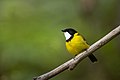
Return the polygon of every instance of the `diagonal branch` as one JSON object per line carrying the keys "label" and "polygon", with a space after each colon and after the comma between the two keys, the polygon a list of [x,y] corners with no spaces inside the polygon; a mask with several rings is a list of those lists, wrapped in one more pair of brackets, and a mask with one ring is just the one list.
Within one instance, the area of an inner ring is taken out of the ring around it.
{"label": "diagonal branch", "polygon": [[77,55],[75,58],[68,61],[63,64],[52,70],[51,71],[39,76],[34,78],[34,80],[47,80],[64,71],[67,69],[72,70],[76,67],[77,64],[79,63],[90,54],[94,52],[101,47],[107,43],[115,37],[120,34],[120,26],[119,26],[113,30],[102,38],[92,45],[85,51]]}

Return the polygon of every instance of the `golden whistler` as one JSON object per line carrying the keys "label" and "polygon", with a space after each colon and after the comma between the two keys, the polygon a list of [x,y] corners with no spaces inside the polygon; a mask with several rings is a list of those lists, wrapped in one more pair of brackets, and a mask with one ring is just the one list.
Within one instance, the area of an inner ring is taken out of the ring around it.
{"label": "golden whistler", "polygon": [[[89,46],[84,37],[80,35],[77,31],[71,28],[68,28],[61,31],[64,33],[66,40],[66,47],[69,53],[73,54],[75,56],[81,52],[84,51],[89,48]],[[88,56],[89,58],[92,62],[96,62],[97,61],[96,57],[92,54],[91,54]]]}

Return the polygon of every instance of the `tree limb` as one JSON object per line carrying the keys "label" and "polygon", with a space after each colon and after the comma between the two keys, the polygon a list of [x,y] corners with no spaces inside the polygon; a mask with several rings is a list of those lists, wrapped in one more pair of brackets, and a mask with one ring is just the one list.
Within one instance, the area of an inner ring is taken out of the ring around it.
{"label": "tree limb", "polygon": [[120,34],[120,26],[119,26],[113,30],[102,38],[92,45],[85,51],[77,55],[75,58],[68,61],[54,69],[49,72],[46,73],[37,77],[32,78],[35,80],[47,80],[62,72],[67,69],[72,70],[75,68],[78,63],[79,63],[90,54],[94,52],[101,47],[107,43],[115,37]]}

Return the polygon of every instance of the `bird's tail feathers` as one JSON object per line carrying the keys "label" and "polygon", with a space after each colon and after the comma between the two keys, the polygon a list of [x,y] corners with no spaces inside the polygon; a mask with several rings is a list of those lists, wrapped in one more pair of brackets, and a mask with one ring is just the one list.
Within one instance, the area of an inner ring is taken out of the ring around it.
{"label": "bird's tail feathers", "polygon": [[90,60],[94,63],[95,62],[97,62],[97,58],[92,54],[91,54],[88,56]]}

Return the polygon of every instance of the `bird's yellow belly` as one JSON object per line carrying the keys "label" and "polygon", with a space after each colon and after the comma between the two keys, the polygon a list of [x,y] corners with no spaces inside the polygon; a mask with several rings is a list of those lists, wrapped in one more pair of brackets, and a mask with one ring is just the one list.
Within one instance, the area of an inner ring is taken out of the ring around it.
{"label": "bird's yellow belly", "polygon": [[88,48],[89,48],[89,45],[85,42],[87,41],[82,40],[84,39],[82,38],[78,36],[79,37],[76,37],[70,41],[66,42],[66,45],[67,49],[71,54],[76,55]]}

